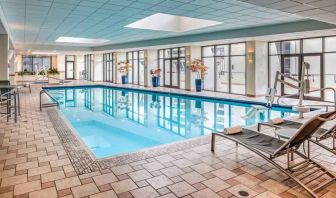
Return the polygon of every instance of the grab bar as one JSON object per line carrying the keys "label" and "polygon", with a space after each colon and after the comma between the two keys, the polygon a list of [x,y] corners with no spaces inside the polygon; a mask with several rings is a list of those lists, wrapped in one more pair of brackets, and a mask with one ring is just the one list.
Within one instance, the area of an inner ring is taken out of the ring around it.
{"label": "grab bar", "polygon": [[[56,107],[60,108],[60,103],[52,96],[45,90],[41,90],[40,93],[40,111],[42,111],[42,107],[43,108],[58,106]],[[54,102],[42,104],[42,95],[45,94],[53,101],[54,101]]]}

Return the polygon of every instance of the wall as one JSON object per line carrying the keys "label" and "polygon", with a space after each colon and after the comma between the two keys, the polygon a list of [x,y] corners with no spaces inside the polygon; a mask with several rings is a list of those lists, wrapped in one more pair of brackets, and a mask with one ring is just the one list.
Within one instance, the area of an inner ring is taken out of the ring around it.
{"label": "wall", "polygon": [[[201,46],[191,46],[190,49],[190,62],[189,66],[193,60],[196,59],[201,59]],[[195,91],[196,87],[195,86],[195,81],[197,78],[197,74],[192,72],[188,69],[187,68],[187,73],[189,72],[190,74],[190,80],[189,85],[190,83],[190,88],[189,90]],[[186,88],[188,91],[188,87],[187,85]],[[189,83],[187,82],[186,82],[186,85]],[[187,74],[185,75],[189,76]],[[187,81],[187,79],[185,80]]]}
{"label": "wall", "polygon": [[117,52],[116,57],[117,63],[115,69],[116,67],[116,81],[117,79],[116,83],[122,83],[122,75],[119,71],[118,68],[119,70],[120,65],[118,63],[123,61],[124,63],[126,60],[126,52]]}
{"label": "wall", "polygon": [[94,57],[94,81],[103,81],[103,55],[101,54],[95,54]]}
{"label": "wall", "polygon": [[8,59],[9,39],[7,34],[1,34],[0,37],[0,80],[9,80]]}
{"label": "wall", "polygon": [[268,43],[266,42],[259,42],[257,41],[255,47],[256,45],[255,51],[256,69],[255,73],[255,77],[256,81],[255,82],[256,92],[256,96],[264,96],[268,87]]}
{"label": "wall", "polygon": [[65,79],[65,55],[58,55],[57,58],[57,62],[56,60],[57,64],[57,68],[60,73],[60,77],[61,79]]}

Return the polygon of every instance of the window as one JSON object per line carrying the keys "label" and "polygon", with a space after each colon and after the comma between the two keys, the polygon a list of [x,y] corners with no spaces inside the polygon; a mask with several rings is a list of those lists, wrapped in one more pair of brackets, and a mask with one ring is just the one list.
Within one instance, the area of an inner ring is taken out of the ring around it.
{"label": "window", "polygon": [[108,82],[114,82],[114,53],[105,53],[107,54],[103,54],[103,81]]}
{"label": "window", "polygon": [[246,86],[246,43],[235,43],[233,44],[216,45],[210,46],[206,46],[202,47],[202,59],[204,63],[208,68],[207,74],[204,78],[204,89],[206,90],[222,92],[241,94],[245,94]]}
{"label": "window", "polygon": [[52,63],[51,58],[51,56],[22,56],[22,71],[31,72],[37,72],[39,73],[44,70],[47,71],[51,68]]}
{"label": "window", "polygon": [[[310,63],[309,76],[311,89],[319,89],[329,87],[336,88],[336,70],[334,66],[336,59],[336,36],[332,36],[328,37],[323,37],[299,39],[290,41],[283,41],[269,42],[269,86],[273,86],[275,78],[276,72],[279,71],[296,75],[298,74],[303,60]],[[320,100],[333,101],[334,97],[332,91],[327,90],[321,94],[318,92],[313,92],[309,94],[305,94],[305,96],[314,98]],[[279,94],[288,94],[288,87],[284,86],[283,89],[279,84],[277,88]],[[293,91],[289,93],[294,93]]]}
{"label": "window", "polygon": [[85,63],[84,61],[85,67],[85,79],[91,81],[95,80],[94,79],[94,55],[92,54],[88,54],[90,55],[85,55]]}
{"label": "window", "polygon": [[171,87],[176,88],[185,89],[185,83],[186,61],[186,57],[185,59],[186,49],[183,47],[177,47],[179,48],[174,48],[162,49],[158,51],[159,58],[158,59],[158,66],[163,72],[163,85],[167,87]]}
{"label": "window", "polygon": [[143,85],[145,84],[144,80],[145,70],[145,52],[143,51],[130,51],[132,52],[127,52],[127,61],[132,65],[132,69],[130,70],[128,75],[129,83],[139,85]]}

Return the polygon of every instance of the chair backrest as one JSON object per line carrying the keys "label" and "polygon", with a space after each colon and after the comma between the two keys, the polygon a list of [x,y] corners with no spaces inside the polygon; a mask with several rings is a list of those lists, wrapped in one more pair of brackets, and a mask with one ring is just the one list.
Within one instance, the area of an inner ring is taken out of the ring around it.
{"label": "chair backrest", "polygon": [[323,113],[315,116],[309,120],[304,123],[297,131],[295,135],[291,138],[282,146],[274,153],[277,153],[287,148],[291,148],[297,146],[298,146],[303,143],[303,142],[309,138],[320,128],[322,124],[323,124],[328,120],[322,120],[318,118],[327,119],[329,119],[336,115],[336,111],[332,111],[332,112]]}

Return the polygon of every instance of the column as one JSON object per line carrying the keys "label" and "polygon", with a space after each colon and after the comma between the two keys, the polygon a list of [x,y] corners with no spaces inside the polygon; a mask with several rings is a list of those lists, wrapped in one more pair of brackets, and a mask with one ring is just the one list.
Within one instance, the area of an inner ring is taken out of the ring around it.
{"label": "column", "polygon": [[9,80],[9,76],[8,61],[8,55],[9,43],[9,39],[7,34],[1,34],[0,37],[0,80]]}

